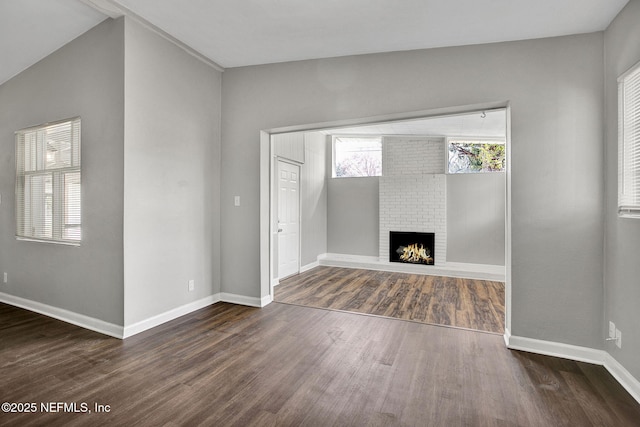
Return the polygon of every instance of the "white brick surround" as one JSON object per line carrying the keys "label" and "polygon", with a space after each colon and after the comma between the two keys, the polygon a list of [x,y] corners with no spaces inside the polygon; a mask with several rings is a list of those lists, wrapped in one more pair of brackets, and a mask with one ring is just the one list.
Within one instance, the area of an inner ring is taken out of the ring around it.
{"label": "white brick surround", "polygon": [[443,265],[446,261],[446,198],[445,147],[443,138],[412,137],[384,137],[383,142],[383,174],[379,182],[379,220],[380,224],[379,247],[380,262],[389,262],[389,231],[431,232],[435,233],[435,265]]}

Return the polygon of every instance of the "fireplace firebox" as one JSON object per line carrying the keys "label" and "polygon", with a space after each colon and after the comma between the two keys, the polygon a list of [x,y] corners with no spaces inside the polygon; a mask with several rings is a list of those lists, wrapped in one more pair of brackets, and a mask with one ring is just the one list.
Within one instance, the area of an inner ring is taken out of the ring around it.
{"label": "fireplace firebox", "polygon": [[434,265],[434,247],[435,233],[411,232],[406,232],[390,231],[390,242],[389,261],[392,262],[430,265]]}

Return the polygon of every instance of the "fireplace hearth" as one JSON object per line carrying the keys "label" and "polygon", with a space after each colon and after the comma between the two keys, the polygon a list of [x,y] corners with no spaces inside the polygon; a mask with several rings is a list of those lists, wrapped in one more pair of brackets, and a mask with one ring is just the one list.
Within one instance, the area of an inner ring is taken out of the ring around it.
{"label": "fireplace hearth", "polygon": [[429,265],[433,265],[435,261],[434,256],[434,249],[435,233],[413,232],[406,232],[390,231],[390,242],[389,261],[392,262]]}

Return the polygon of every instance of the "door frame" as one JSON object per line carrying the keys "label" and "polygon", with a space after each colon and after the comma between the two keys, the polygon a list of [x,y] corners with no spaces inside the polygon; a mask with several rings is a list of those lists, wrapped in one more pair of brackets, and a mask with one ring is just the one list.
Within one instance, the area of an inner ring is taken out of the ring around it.
{"label": "door frame", "polygon": [[271,135],[275,134],[306,131],[316,131],[328,128],[348,127],[362,125],[368,125],[380,122],[386,122],[427,118],[438,116],[461,114],[493,109],[504,109],[506,116],[506,156],[507,160],[506,181],[505,259],[505,331],[504,336],[506,345],[510,336],[512,315],[512,236],[511,203],[512,199],[511,164],[511,108],[509,100],[400,113],[368,117],[307,124],[261,130],[260,135],[260,293],[262,306],[269,304],[273,299],[274,291],[273,286],[272,253],[274,246],[272,236],[272,196],[271,192],[274,166],[273,147],[271,140]]}

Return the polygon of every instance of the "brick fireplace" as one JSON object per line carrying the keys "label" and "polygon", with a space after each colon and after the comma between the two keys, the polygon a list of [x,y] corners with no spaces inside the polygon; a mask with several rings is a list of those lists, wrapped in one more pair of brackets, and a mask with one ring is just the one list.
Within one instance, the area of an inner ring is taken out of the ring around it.
{"label": "brick fireplace", "polygon": [[383,174],[379,182],[379,259],[386,262],[391,260],[390,239],[390,232],[433,233],[434,247],[430,249],[436,265],[444,264],[446,260],[446,187],[445,164],[445,146],[443,138],[407,137],[384,137],[383,142]]}

